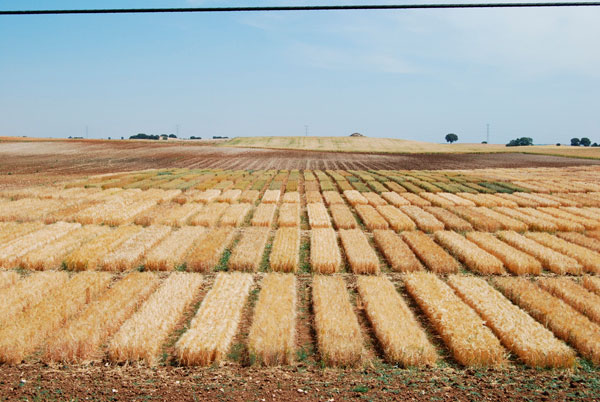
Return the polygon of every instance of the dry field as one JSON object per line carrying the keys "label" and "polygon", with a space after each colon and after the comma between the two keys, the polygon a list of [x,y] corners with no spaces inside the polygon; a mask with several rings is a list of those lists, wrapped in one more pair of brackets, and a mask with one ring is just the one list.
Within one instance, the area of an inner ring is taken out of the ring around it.
{"label": "dry field", "polygon": [[[464,170],[330,169],[325,170],[176,168],[131,171],[71,178],[60,183],[0,190],[0,396],[5,399],[68,399],[84,395],[96,399],[130,399],[144,395],[170,400],[201,398],[333,400],[360,396],[375,399],[411,398],[427,400],[487,398],[501,401],[514,398],[595,399],[600,393],[597,377],[600,360],[600,166],[578,167]],[[48,394],[50,383],[64,395]]]}

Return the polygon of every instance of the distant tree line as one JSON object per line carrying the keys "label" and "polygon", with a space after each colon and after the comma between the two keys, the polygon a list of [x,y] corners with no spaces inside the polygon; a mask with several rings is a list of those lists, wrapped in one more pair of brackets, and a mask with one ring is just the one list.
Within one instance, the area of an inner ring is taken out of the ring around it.
{"label": "distant tree line", "polygon": [[515,139],[508,141],[510,142],[506,144],[507,147],[520,146],[528,146],[533,145],[533,139],[529,137],[522,137],[520,138]]}
{"label": "distant tree line", "polygon": [[590,147],[588,146],[596,147],[600,146],[597,142],[591,143],[590,139],[586,137],[584,137],[580,139],[578,138],[572,138],[571,141],[571,146],[579,146]]}
{"label": "distant tree line", "polygon": [[138,133],[138,134],[130,136],[129,139],[139,139],[156,140],[172,138],[176,138],[178,137],[174,134],[165,134],[155,135],[142,133]]}

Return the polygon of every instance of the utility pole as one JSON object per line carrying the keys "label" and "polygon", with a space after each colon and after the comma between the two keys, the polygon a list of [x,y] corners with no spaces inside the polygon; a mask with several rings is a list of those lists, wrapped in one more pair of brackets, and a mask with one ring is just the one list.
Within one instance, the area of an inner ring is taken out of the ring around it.
{"label": "utility pole", "polygon": [[305,137],[309,136],[308,135],[308,125],[303,126],[305,127]]}
{"label": "utility pole", "polygon": [[490,137],[490,125],[489,123],[485,126],[487,126],[487,130],[486,141],[489,145]]}

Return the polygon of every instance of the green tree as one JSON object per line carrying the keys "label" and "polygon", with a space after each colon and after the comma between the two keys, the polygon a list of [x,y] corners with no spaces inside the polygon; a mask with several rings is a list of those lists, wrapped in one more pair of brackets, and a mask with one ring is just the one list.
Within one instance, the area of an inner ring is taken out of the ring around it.
{"label": "green tree", "polygon": [[572,138],[571,141],[571,146],[578,146],[580,145],[580,141],[579,138]]}
{"label": "green tree", "polygon": [[586,147],[590,146],[591,142],[590,138],[584,137],[582,139],[581,137],[580,144],[583,145],[585,147]]}
{"label": "green tree", "polygon": [[445,136],[445,140],[450,143],[452,143],[458,141],[458,137],[457,135],[453,133],[450,133]]}

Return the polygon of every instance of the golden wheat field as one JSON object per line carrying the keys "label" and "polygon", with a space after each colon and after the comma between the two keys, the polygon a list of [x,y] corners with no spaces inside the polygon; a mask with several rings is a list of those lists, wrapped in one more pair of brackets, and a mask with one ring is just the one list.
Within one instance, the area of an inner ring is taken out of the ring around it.
{"label": "golden wheat field", "polygon": [[166,169],[105,174],[49,185],[2,190],[0,197],[0,362],[7,368],[38,362],[53,364],[134,364],[147,366],[301,366],[309,350],[314,361],[337,370],[357,370],[379,361],[399,367],[438,367],[446,365],[504,370],[516,366],[569,370],[600,365],[600,251],[598,233],[600,226],[600,167],[426,171],[374,170],[274,170]]}

